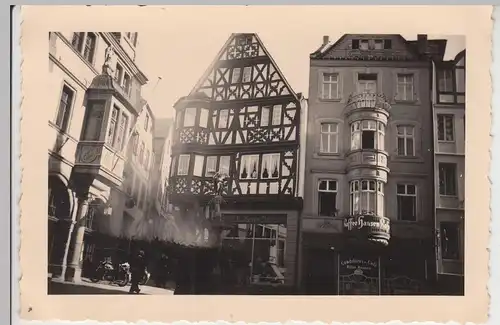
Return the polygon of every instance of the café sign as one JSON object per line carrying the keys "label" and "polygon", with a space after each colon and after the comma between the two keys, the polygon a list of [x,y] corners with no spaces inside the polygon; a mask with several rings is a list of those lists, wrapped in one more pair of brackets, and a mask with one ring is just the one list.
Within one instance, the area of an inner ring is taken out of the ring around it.
{"label": "caf\u00e9 sign", "polygon": [[349,235],[370,241],[380,243],[387,246],[390,238],[390,219],[386,217],[378,216],[372,213],[363,213],[356,215],[351,215],[345,218],[343,224],[344,232]]}

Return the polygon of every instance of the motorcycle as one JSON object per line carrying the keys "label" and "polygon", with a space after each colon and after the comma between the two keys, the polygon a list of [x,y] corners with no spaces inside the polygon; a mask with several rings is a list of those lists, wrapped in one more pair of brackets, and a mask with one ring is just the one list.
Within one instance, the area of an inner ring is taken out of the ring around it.
{"label": "motorcycle", "polygon": [[131,277],[130,270],[130,265],[128,262],[120,263],[116,269],[109,260],[105,260],[100,262],[94,273],[94,274],[91,278],[92,282],[96,283],[102,280],[104,281],[108,281],[112,283],[116,283],[118,286],[123,287],[127,285],[130,281]]}

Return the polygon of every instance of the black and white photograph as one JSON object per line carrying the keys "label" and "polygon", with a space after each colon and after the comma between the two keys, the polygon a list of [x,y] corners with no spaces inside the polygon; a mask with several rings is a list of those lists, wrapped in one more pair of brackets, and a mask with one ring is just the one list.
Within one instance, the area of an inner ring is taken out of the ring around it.
{"label": "black and white photograph", "polygon": [[[47,294],[247,295],[464,295],[466,46],[465,36],[447,35],[357,32],[331,30],[330,36],[314,30],[286,39],[267,33],[223,29],[211,39],[194,41],[192,35],[172,45],[180,51],[173,57],[159,46],[160,32],[49,31],[49,78],[53,117],[48,121],[51,143],[48,157]],[[295,43],[299,49],[285,53],[282,48],[292,49]]]}

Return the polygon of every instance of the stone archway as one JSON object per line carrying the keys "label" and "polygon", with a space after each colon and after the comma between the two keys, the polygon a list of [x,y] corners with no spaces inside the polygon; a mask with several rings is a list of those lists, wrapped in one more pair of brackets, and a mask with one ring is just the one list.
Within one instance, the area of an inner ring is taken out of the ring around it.
{"label": "stone archway", "polygon": [[61,175],[55,174],[49,174],[48,185],[48,236],[47,240],[48,250],[48,272],[57,275],[61,273],[64,260],[65,250],[67,243],[72,220],[73,202],[73,198],[70,190],[68,189],[66,180]]}

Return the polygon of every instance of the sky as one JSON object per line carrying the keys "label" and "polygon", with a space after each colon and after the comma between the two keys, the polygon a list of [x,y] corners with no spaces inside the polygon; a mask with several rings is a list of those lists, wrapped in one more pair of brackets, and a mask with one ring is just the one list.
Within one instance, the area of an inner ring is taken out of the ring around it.
{"label": "sky", "polygon": [[[214,21],[206,25],[201,22],[197,22],[185,24],[180,23],[176,28],[173,21],[171,28],[167,28],[139,33],[136,62],[149,79],[148,84],[143,87],[143,97],[150,103],[156,118],[173,117],[174,111],[172,106],[179,98],[188,94],[213,60],[232,32],[256,32],[294,90],[308,97],[309,67],[309,54],[317,49],[322,43],[323,35],[329,35],[331,41],[335,41],[347,32],[322,28],[314,29],[308,28],[295,32],[280,28],[264,28],[255,28],[258,30],[235,30],[231,23],[226,25],[223,21]],[[465,37],[457,36],[434,35],[429,34],[429,39],[448,39],[448,44],[445,59],[451,59],[459,52],[465,48]],[[408,40],[416,40],[417,34],[400,34]]]}

